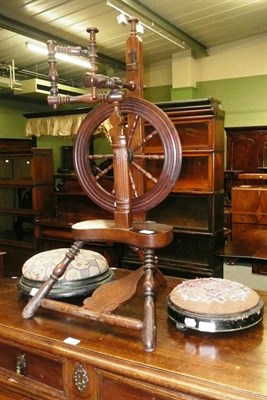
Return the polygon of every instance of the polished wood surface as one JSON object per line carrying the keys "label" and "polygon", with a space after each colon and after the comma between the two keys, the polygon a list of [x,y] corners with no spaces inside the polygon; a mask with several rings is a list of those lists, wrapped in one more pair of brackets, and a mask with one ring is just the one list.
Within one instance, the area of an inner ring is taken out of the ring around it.
{"label": "polished wood surface", "polygon": [[240,186],[232,187],[232,238],[235,239],[241,238],[252,230],[266,230],[267,226],[267,186],[263,185],[262,186],[250,185],[244,185]]}
{"label": "polished wood surface", "polygon": [[[264,169],[266,162],[267,126],[250,126],[246,127],[235,127],[225,128],[227,139],[227,171],[233,171],[232,179],[227,182],[229,194],[232,186],[244,184],[247,182],[247,177],[243,178],[239,177],[234,172],[245,174],[255,174],[259,172],[266,172]],[[262,178],[258,178],[258,184],[261,184]],[[254,181],[256,183],[256,177]]]}
{"label": "polished wood surface", "polygon": [[225,258],[226,262],[233,265],[241,261],[250,262],[252,266],[252,273],[267,275],[267,229],[252,229],[245,233],[240,237],[234,239],[228,243],[219,251],[219,255]]}
{"label": "polished wood surface", "polygon": [[238,175],[238,179],[249,180],[266,180],[267,178],[267,174],[265,173],[239,173]]}
{"label": "polished wood surface", "polygon": [[[171,290],[178,284],[179,280],[175,278],[168,278],[166,287],[159,287],[155,304],[158,330],[157,347],[154,353],[148,353],[144,351],[139,331],[129,330],[58,313],[40,308],[33,319],[23,320],[21,313],[27,299],[18,293],[16,280],[7,279],[1,280],[0,303],[1,307],[0,340],[2,355],[0,359],[0,398],[9,399],[57,399],[78,400],[82,399],[127,400],[146,399],[165,400],[169,399],[184,400],[248,400],[267,399],[267,316],[255,327],[234,333],[212,334],[177,331],[173,323],[168,320],[166,309],[166,299]],[[77,363],[82,365],[89,375],[90,380],[88,388],[82,393],[75,388],[72,377]],[[121,312],[126,316],[139,318],[143,308],[143,296],[139,293],[131,302],[121,308]],[[25,354],[28,359],[28,368],[22,377],[15,372],[15,364],[7,361],[12,351]],[[81,341],[78,345],[70,345],[63,342],[70,337]],[[267,306],[267,293],[260,293]],[[117,270],[116,274],[124,277],[125,271]]]}

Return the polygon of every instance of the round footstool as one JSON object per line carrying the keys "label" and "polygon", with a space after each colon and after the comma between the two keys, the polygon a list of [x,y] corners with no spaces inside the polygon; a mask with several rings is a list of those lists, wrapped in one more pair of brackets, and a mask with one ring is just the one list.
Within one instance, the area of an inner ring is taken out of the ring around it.
{"label": "round footstool", "polygon": [[[75,259],[70,263],[62,277],[54,285],[50,292],[48,297],[53,298],[65,298],[82,296],[86,294],[90,294],[99,286],[114,279],[113,271],[109,267],[107,260],[100,254],[91,250],[81,249]],[[30,295],[34,292],[34,290],[39,288],[43,282],[48,280],[55,266],[61,262],[64,258],[69,249],[65,248],[60,248],[39,253],[33,256],[25,262],[22,268],[22,276],[19,282],[18,286],[23,294]]]}
{"label": "round footstool", "polygon": [[257,324],[263,319],[264,307],[263,301],[255,291],[237,282],[219,278],[199,278],[185,281],[175,287],[168,296],[168,315],[176,324],[177,329],[182,330],[191,329],[210,333],[235,331],[251,327]]}

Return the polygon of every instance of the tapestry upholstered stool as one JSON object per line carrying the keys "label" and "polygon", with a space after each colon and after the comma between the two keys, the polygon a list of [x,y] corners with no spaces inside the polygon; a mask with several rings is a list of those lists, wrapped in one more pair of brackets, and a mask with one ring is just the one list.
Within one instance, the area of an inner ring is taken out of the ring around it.
{"label": "tapestry upholstered stool", "polygon": [[[49,298],[66,298],[86,295],[91,293],[100,285],[114,279],[114,275],[108,264],[107,260],[100,254],[91,250],[81,249],[75,259],[71,261],[70,265],[63,275],[53,287],[49,294]],[[42,252],[35,255],[28,259],[24,264],[22,268],[22,276],[19,282],[19,288],[25,295],[34,295],[35,291],[39,288],[44,281],[48,280],[54,268],[64,257],[68,250],[66,247]]]}

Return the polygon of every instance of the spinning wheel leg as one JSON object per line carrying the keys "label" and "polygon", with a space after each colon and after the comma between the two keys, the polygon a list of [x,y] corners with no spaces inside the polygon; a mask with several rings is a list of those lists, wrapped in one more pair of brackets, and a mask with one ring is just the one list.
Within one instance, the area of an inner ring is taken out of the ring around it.
{"label": "spinning wheel leg", "polygon": [[43,284],[38,291],[27,304],[23,310],[22,315],[25,320],[32,317],[39,307],[43,298],[47,297],[54,285],[58,280],[62,276],[66,270],[68,266],[78,253],[84,244],[84,241],[75,241],[74,243],[66,254],[64,258],[54,269],[49,279],[45,282]]}
{"label": "spinning wheel leg", "polygon": [[143,332],[143,338],[144,346],[146,351],[152,351],[155,349],[156,339],[156,333],[155,310],[154,300],[155,294],[155,281],[154,277],[155,273],[155,259],[154,250],[147,249],[145,250],[144,265],[144,295],[145,299],[144,304]]}

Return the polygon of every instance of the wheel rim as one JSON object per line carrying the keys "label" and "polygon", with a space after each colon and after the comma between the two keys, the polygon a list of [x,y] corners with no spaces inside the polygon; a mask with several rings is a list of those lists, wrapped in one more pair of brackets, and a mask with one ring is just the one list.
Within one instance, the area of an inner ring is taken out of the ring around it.
{"label": "wheel rim", "polygon": [[[146,169],[141,168],[139,172],[144,175],[148,188],[143,194],[132,196],[131,203],[132,213],[135,214],[143,213],[154,207],[162,201],[171,191],[179,175],[181,167],[182,153],[180,140],[177,132],[173,124],[165,113],[156,106],[146,100],[130,97],[125,100],[121,106],[121,112],[124,114],[130,114],[141,120],[152,128],[152,136],[146,135],[144,139],[139,146],[146,147],[155,136],[160,140],[163,151],[158,154],[145,154],[137,156],[147,165],[152,162],[157,163],[162,163],[162,167],[159,176],[149,178],[150,172]],[[99,175],[95,175],[89,162],[90,154],[90,145],[93,139],[95,131],[103,122],[109,118],[113,110],[112,104],[105,103],[96,107],[86,116],[79,129],[74,147],[74,165],[77,175],[78,181],[87,195],[98,205],[107,211],[114,212],[116,198],[114,193],[107,191],[100,183]],[[131,168],[139,169],[138,163],[135,162],[135,153],[136,149],[131,148],[129,144],[128,152],[129,156],[127,162],[129,162]],[[134,127],[130,126],[128,130],[132,129],[134,135]],[[103,159],[108,157],[103,153]],[[112,165],[108,170],[112,170]]]}

